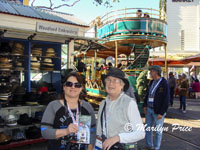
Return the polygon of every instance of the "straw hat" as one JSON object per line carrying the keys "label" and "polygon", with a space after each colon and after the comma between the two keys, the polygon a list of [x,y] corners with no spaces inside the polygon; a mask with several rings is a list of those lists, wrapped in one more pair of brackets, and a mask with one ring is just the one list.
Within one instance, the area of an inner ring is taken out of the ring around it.
{"label": "straw hat", "polygon": [[0,64],[0,69],[6,69],[7,70],[12,68],[12,64],[10,63],[3,63],[5,64]]}
{"label": "straw hat", "polygon": [[44,56],[51,57],[55,57],[55,55],[56,57],[55,52],[53,48],[48,48],[46,52],[46,55]]}
{"label": "straw hat", "polygon": [[47,71],[53,71],[54,69],[54,64],[52,64],[52,59],[49,58],[45,58],[42,63],[42,65],[41,69]]}
{"label": "straw hat", "polygon": [[34,70],[39,70],[40,68],[40,61],[39,63],[37,57],[31,57],[31,69]]}
{"label": "straw hat", "polygon": [[15,69],[19,71],[23,71],[24,70],[23,63],[24,62],[15,62],[14,67],[15,65]]}
{"label": "straw hat", "polygon": [[48,48],[46,52],[47,53],[55,53],[55,50],[52,48]]}
{"label": "straw hat", "polygon": [[14,48],[19,49],[25,50],[24,49],[24,48],[22,44],[20,43],[15,43]]}
{"label": "straw hat", "polygon": [[9,63],[9,59],[6,57],[1,57],[0,59],[0,63]]}
{"label": "straw hat", "polygon": [[42,48],[34,48],[36,49],[32,49],[31,52],[32,56],[42,56]]}
{"label": "straw hat", "polygon": [[49,58],[45,58],[43,61],[43,63],[52,63],[52,59]]}
{"label": "straw hat", "polygon": [[24,48],[22,44],[20,43],[15,43],[14,48],[12,50],[12,54],[17,55],[24,55]]}
{"label": "straw hat", "polygon": [[39,70],[40,68],[40,63],[36,62],[31,62],[31,69],[35,70]]}
{"label": "straw hat", "polygon": [[38,62],[38,61],[37,57],[31,57],[31,62]]}

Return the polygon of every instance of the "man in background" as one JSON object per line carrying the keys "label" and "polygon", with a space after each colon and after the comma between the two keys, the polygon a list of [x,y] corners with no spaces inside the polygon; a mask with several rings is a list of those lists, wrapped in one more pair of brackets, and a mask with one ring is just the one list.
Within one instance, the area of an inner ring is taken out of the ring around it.
{"label": "man in background", "polygon": [[170,72],[169,74],[168,83],[170,90],[170,105],[173,106],[174,94],[175,89],[176,85],[176,79],[174,77],[173,72]]}

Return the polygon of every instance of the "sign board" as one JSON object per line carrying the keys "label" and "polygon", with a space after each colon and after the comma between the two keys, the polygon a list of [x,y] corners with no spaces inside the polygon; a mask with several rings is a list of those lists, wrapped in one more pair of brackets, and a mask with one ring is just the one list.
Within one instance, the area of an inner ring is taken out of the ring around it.
{"label": "sign board", "polygon": [[56,34],[74,36],[78,36],[78,33],[79,29],[77,28],[75,28],[67,26],[63,26],[51,24],[45,23],[37,22],[36,27],[36,31],[39,32],[49,33]]}

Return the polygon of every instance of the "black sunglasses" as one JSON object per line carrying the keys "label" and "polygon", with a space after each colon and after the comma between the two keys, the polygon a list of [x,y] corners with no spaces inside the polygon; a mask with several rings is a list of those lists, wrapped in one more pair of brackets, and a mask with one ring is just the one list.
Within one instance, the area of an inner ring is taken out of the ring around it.
{"label": "black sunglasses", "polygon": [[68,82],[70,81],[64,83],[64,85],[68,87],[70,87],[74,86],[76,88],[81,88],[82,84],[77,82],[76,83]]}

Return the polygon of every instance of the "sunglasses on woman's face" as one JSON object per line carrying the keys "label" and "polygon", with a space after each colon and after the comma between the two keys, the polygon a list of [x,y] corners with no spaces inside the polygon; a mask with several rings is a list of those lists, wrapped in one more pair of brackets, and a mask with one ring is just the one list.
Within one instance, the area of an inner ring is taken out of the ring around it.
{"label": "sunglasses on woman's face", "polygon": [[81,88],[82,84],[81,86],[81,83],[75,82],[77,83],[69,82],[70,81],[64,83],[64,85],[68,87],[70,87],[74,86],[76,88]]}

